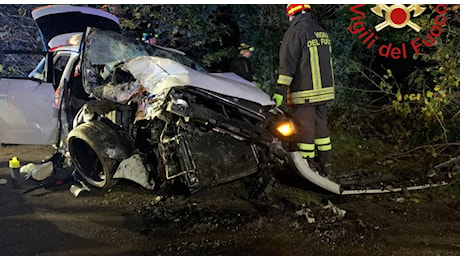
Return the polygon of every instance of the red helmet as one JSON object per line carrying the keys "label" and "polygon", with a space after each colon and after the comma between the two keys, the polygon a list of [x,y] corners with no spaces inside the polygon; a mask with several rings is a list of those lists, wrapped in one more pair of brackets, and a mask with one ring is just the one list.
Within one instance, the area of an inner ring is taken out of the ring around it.
{"label": "red helmet", "polygon": [[288,4],[286,7],[286,14],[289,16],[291,16],[295,14],[300,11],[304,10],[308,10],[312,8],[311,7],[309,4]]}

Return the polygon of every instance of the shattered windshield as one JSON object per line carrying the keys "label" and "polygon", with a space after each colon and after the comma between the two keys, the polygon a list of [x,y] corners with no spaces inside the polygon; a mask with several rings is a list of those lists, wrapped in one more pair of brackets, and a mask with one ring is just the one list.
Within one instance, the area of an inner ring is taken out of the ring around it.
{"label": "shattered windshield", "polygon": [[208,71],[200,64],[184,54],[174,50],[170,50],[166,48],[158,47],[129,39],[118,33],[111,31],[106,31],[94,28],[91,28],[87,41],[86,52],[87,57],[91,62],[92,65],[98,65],[112,63],[139,56],[154,56],[168,58],[199,71],[206,72]]}

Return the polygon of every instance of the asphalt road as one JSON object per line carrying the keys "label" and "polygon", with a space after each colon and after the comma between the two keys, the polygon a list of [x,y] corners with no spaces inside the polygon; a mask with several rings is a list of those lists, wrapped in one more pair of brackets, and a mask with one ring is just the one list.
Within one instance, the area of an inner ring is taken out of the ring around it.
{"label": "asphalt road", "polygon": [[[334,256],[351,255],[385,256],[390,255],[460,255],[460,201],[458,196],[439,188],[416,192],[393,193],[373,195],[339,196],[315,192],[303,181],[289,182],[290,189],[283,185],[276,190],[270,203],[254,203],[246,200],[236,190],[243,185],[234,183],[206,190],[188,198],[171,196],[155,205],[155,194],[134,185],[117,185],[107,192],[101,192],[94,189],[77,197],[70,193],[68,184],[51,189],[39,189],[23,195],[25,190],[38,184],[30,179],[19,189],[12,188],[7,160],[16,155],[23,164],[47,158],[53,150],[46,147],[28,146],[0,146],[0,200],[0,256],[65,256],[196,255],[270,255],[274,256],[297,255],[330,255]],[[305,203],[306,197],[317,203],[302,204],[302,208],[308,206],[317,221],[310,223],[298,210],[299,203]],[[329,201],[347,212],[344,218],[339,218],[333,210],[322,207]]]}
{"label": "asphalt road", "polygon": [[[52,150],[48,147],[20,146],[12,145],[0,148],[0,193],[0,255],[7,256],[63,255],[135,255],[138,249],[145,245],[144,238],[137,233],[131,232],[124,227],[122,212],[115,208],[97,206],[89,203],[90,196],[85,198],[83,192],[77,198],[69,192],[70,183],[52,189],[39,189],[23,195],[24,190],[37,186],[38,182],[31,180],[24,181],[20,188],[13,188],[8,167],[8,162],[12,156],[17,156],[22,164],[39,161],[46,158]],[[91,197],[99,195],[92,193]]]}

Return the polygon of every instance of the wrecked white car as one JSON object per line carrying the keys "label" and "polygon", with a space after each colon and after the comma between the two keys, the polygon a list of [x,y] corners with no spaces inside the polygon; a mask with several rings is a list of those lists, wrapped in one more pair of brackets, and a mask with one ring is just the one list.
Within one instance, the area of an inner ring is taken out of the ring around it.
{"label": "wrecked white car", "polygon": [[[149,190],[172,184],[182,184],[188,191],[193,192],[210,185],[214,185],[249,176],[255,176],[262,190],[271,179],[270,170],[272,164],[285,155],[277,136],[276,126],[288,121],[267,94],[253,84],[232,73],[211,74],[198,63],[178,51],[133,41],[119,34],[118,18],[91,7],[65,6],[49,6],[35,10],[32,14],[38,25],[48,54],[27,79],[1,78],[0,88],[6,98],[1,101],[6,109],[0,111],[0,143],[56,145],[58,151],[70,158],[71,165],[88,184],[101,188],[111,187],[119,178],[131,179]],[[77,26],[70,21],[87,21]],[[76,19],[67,20],[71,16]]]}
{"label": "wrecked white car", "polygon": [[192,192],[207,186],[226,182],[258,173],[262,176],[270,176],[270,166],[276,158],[276,150],[281,148],[272,130],[282,118],[280,111],[274,109],[274,104],[270,97],[260,89],[248,82],[232,80],[225,75],[207,73],[182,54],[128,40],[118,33],[89,27],[84,38],[84,45],[80,63],[82,86],[92,99],[83,105],[73,119],[73,128],[67,136],[68,149],[74,166],[87,182],[94,186],[101,187],[111,186],[114,179],[122,178],[130,179],[151,190],[164,183],[180,183]]}

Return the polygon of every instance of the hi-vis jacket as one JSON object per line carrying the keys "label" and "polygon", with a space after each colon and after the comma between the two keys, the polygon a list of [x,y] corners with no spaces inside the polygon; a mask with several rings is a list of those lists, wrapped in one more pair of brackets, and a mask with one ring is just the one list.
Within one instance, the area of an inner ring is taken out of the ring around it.
{"label": "hi-vis jacket", "polygon": [[296,15],[289,28],[285,33],[279,52],[280,59],[279,76],[276,84],[285,85],[289,87],[289,91],[287,105],[315,105],[329,101],[334,99],[334,82],[331,55],[331,42],[328,35],[321,26],[313,20],[310,13]]}

